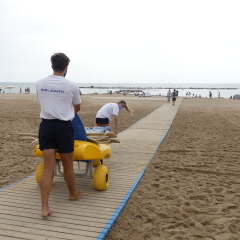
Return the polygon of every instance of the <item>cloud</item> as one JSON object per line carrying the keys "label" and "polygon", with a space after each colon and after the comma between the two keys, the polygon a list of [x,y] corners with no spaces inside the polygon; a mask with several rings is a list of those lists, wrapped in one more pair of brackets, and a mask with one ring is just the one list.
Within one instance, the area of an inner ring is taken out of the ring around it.
{"label": "cloud", "polygon": [[11,0],[7,1],[0,1],[0,49],[3,56],[0,61],[1,71],[4,81],[35,81],[35,79],[51,73],[49,58],[53,52],[65,52],[71,59],[68,75],[73,81],[96,82],[120,82],[149,83],[170,81],[175,82],[223,82],[227,79],[237,82],[240,76],[239,63],[240,46],[239,46],[240,34],[237,30],[240,19],[238,12],[238,1],[185,1],[84,1],[45,1]]}

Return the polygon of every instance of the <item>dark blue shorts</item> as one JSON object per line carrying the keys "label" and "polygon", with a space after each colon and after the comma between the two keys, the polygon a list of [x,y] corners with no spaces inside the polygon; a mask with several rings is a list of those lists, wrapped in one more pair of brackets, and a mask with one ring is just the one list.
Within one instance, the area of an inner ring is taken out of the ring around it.
{"label": "dark blue shorts", "polygon": [[96,124],[109,124],[109,119],[107,118],[96,118]]}
{"label": "dark blue shorts", "polygon": [[58,153],[70,153],[74,151],[74,130],[72,126],[71,121],[62,121],[57,119],[51,120],[43,119],[40,125],[39,130],[39,148],[41,151],[45,149],[56,149]]}

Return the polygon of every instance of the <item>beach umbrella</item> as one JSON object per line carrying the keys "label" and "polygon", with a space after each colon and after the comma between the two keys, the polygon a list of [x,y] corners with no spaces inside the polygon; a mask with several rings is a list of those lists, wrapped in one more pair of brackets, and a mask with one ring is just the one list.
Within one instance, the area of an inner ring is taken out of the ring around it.
{"label": "beach umbrella", "polygon": [[16,87],[12,86],[6,86],[5,89],[10,89],[10,93],[11,91],[11,89]]}
{"label": "beach umbrella", "polygon": [[240,99],[240,95],[238,94],[237,94],[233,96],[233,99]]}

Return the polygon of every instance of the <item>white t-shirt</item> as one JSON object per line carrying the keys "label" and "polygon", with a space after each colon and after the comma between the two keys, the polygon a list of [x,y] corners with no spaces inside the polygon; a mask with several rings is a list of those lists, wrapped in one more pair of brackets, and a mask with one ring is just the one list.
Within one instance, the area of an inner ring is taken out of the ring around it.
{"label": "white t-shirt", "polygon": [[75,115],[74,106],[72,104],[77,105],[81,103],[81,100],[79,94],[79,88],[77,84],[66,79],[65,77],[53,75],[49,75],[49,76],[36,82],[36,88],[37,96],[41,106],[40,118],[49,119],[57,119],[65,121],[68,121],[73,119]]}
{"label": "white t-shirt", "polygon": [[97,113],[96,118],[108,118],[110,121],[113,120],[114,116],[118,116],[119,109],[118,104],[114,103],[108,103],[104,105]]}

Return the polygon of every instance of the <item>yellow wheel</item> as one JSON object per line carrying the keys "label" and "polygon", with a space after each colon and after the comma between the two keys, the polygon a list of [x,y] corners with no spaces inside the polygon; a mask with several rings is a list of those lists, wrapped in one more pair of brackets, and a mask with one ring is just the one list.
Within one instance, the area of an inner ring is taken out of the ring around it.
{"label": "yellow wheel", "polygon": [[100,190],[101,191],[106,190],[109,186],[109,182],[110,178],[109,171],[107,167],[103,165],[98,165],[94,172],[93,183],[96,190]]}
{"label": "yellow wheel", "polygon": [[92,166],[96,167],[100,165],[102,165],[102,160],[95,160],[92,164]]}
{"label": "yellow wheel", "polygon": [[[36,180],[39,185],[40,183],[40,181],[43,169],[44,165],[44,162],[43,162],[40,164],[39,165],[37,168],[36,173]],[[54,177],[55,176],[52,176],[52,181]],[[54,172],[53,173],[54,175]]]}

